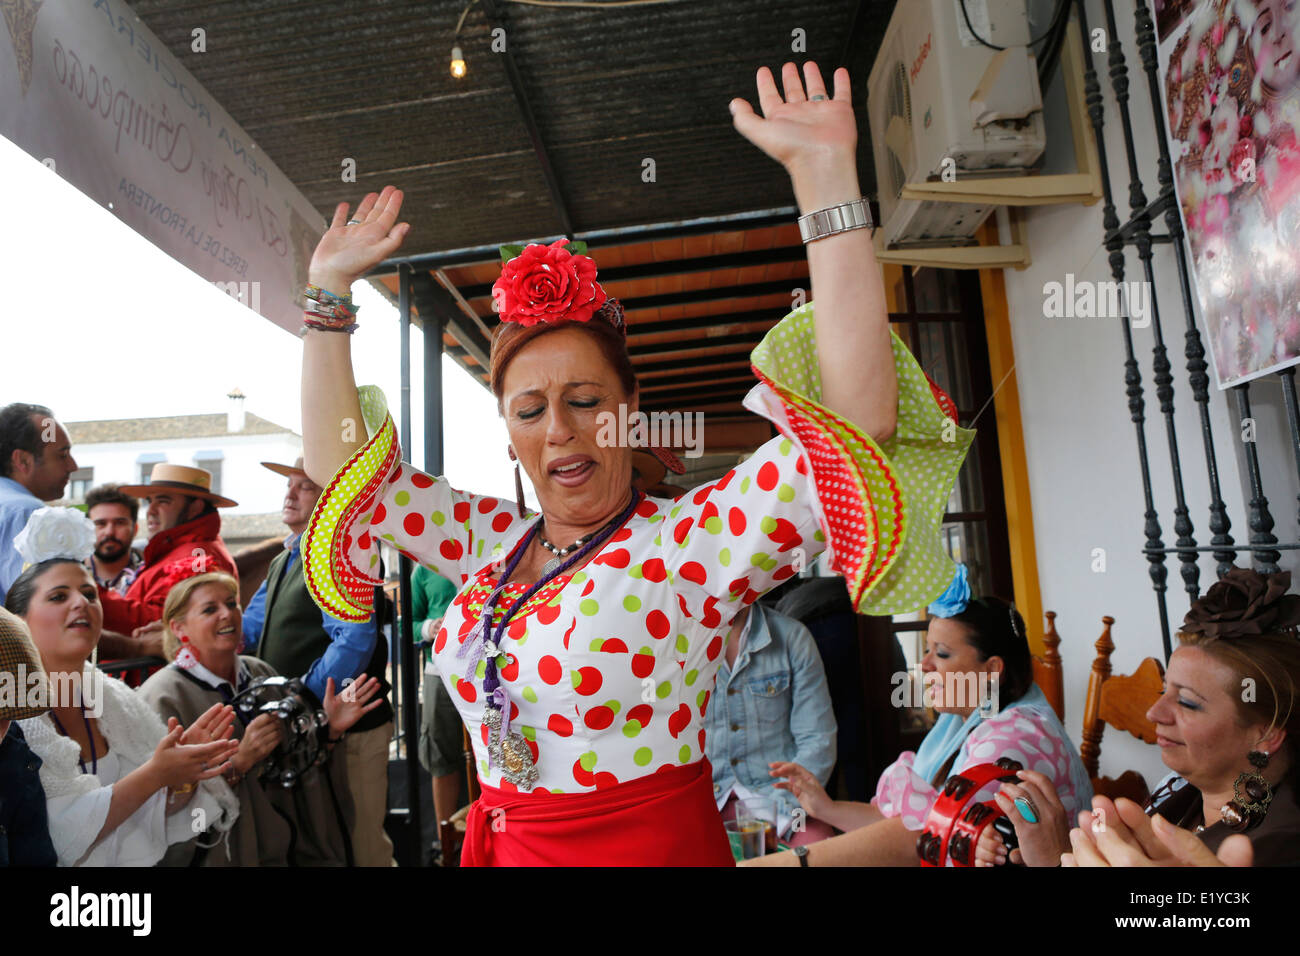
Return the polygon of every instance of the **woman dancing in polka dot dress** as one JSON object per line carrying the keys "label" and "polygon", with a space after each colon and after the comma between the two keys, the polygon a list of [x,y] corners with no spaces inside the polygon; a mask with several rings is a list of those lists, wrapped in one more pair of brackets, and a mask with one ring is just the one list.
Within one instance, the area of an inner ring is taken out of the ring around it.
{"label": "woman dancing in polka dot dress", "polygon": [[[704,720],[727,625],[737,612],[826,550],[862,613],[899,614],[926,604],[944,590],[955,571],[936,535],[945,503],[973,433],[955,427],[953,406],[891,332],[856,175],[856,129],[847,71],[839,70],[829,97],[816,64],[782,69],[783,94],[766,67],[757,76],[760,116],[741,98],[731,102],[736,129],[788,169],[801,212],[816,215],[803,227],[816,306],[804,306],[773,328],[751,356],[758,381],[745,403],[782,433],[722,478],[673,500],[643,496],[632,487],[631,450],[608,440],[630,430],[609,424],[637,409],[637,384],[628,358],[622,308],[599,287],[595,265],[579,244],[528,245],[506,264],[492,294],[502,320],[491,342],[491,383],[510,436],[510,456],[530,475],[541,514],[496,499],[462,492],[405,464],[380,394],[354,387],[349,354],[350,284],[398,248],[409,227],[397,221],[403,194],[390,187],[364,198],[351,220],[342,204],[313,256],[303,379],[305,470],[325,487],[306,537],[304,566],[310,590],[322,607],[342,619],[366,618],[381,540],[461,586],[433,645],[437,666],[471,733],[483,791],[471,812],[462,863],[501,865],[648,864],[731,865],[731,854],[713,797],[704,744]],[[342,441],[340,422],[366,420],[369,437],[363,444]]]}

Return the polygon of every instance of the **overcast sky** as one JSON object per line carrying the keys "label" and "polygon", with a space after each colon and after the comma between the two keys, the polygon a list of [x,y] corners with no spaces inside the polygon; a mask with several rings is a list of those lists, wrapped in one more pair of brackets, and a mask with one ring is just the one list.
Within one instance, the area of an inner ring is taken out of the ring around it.
{"label": "overcast sky", "polygon": [[[301,433],[299,394],[301,340],[246,308],[167,255],[8,140],[0,136],[0,177],[7,200],[0,245],[5,302],[0,306],[1,406],[17,400],[48,405],[62,421],[155,417],[226,412],[229,392],[237,386],[246,396],[245,410]],[[445,423],[446,475],[457,488],[513,498],[513,474],[506,456],[507,435],[490,394],[444,355],[445,407],[457,410]],[[400,356],[398,312],[365,282],[354,287],[361,327],[353,337],[353,359],[358,383],[381,385],[396,419],[399,415]],[[423,395],[421,333],[412,329],[412,396]],[[415,461],[423,461],[423,411],[417,398],[412,429]]]}

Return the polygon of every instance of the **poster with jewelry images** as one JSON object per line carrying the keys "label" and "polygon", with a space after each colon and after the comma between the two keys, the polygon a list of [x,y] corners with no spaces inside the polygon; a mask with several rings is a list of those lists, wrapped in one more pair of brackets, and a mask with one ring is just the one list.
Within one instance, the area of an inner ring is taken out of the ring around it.
{"label": "poster with jewelry images", "polygon": [[1300,125],[1300,5],[1295,0],[1155,0],[1155,9],[1164,100],[1177,193],[1190,248],[1197,295],[1218,387],[1227,388],[1300,362]]}

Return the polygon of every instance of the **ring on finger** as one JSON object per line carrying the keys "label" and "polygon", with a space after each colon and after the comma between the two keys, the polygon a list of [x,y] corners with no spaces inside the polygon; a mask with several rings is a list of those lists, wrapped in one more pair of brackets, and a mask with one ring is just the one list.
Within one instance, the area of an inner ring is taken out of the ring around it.
{"label": "ring on finger", "polygon": [[1031,800],[1027,797],[1022,796],[1014,798],[1014,803],[1024,819],[1029,823],[1034,824],[1038,823],[1039,819],[1036,808]]}
{"label": "ring on finger", "polygon": [[362,224],[360,220],[354,219],[349,219],[346,224],[348,226]]}
{"label": "ring on finger", "polygon": [[821,94],[817,94],[810,97],[810,100],[814,102],[827,100],[827,96]]}

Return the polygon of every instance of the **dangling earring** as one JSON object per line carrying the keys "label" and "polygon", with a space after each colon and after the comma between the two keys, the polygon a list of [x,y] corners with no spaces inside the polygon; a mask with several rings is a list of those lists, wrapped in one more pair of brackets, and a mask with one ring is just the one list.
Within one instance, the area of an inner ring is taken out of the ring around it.
{"label": "dangling earring", "polygon": [[512,446],[508,446],[508,453],[510,460],[515,463],[514,472],[517,510],[518,516],[521,518],[525,517],[524,493],[518,460]]}
{"label": "dangling earring", "polygon": [[198,662],[197,658],[189,645],[189,641],[187,636],[181,635],[180,640],[182,647],[178,652],[176,657],[176,661],[177,666],[183,669],[189,669],[195,666]]}
{"label": "dangling earring", "polygon": [[1223,821],[1233,830],[1244,831],[1258,823],[1266,813],[1273,797],[1272,789],[1259,771],[1267,765],[1270,754],[1253,750],[1248,753],[1248,760],[1257,770],[1241,773],[1234,782],[1234,798],[1220,809]]}

